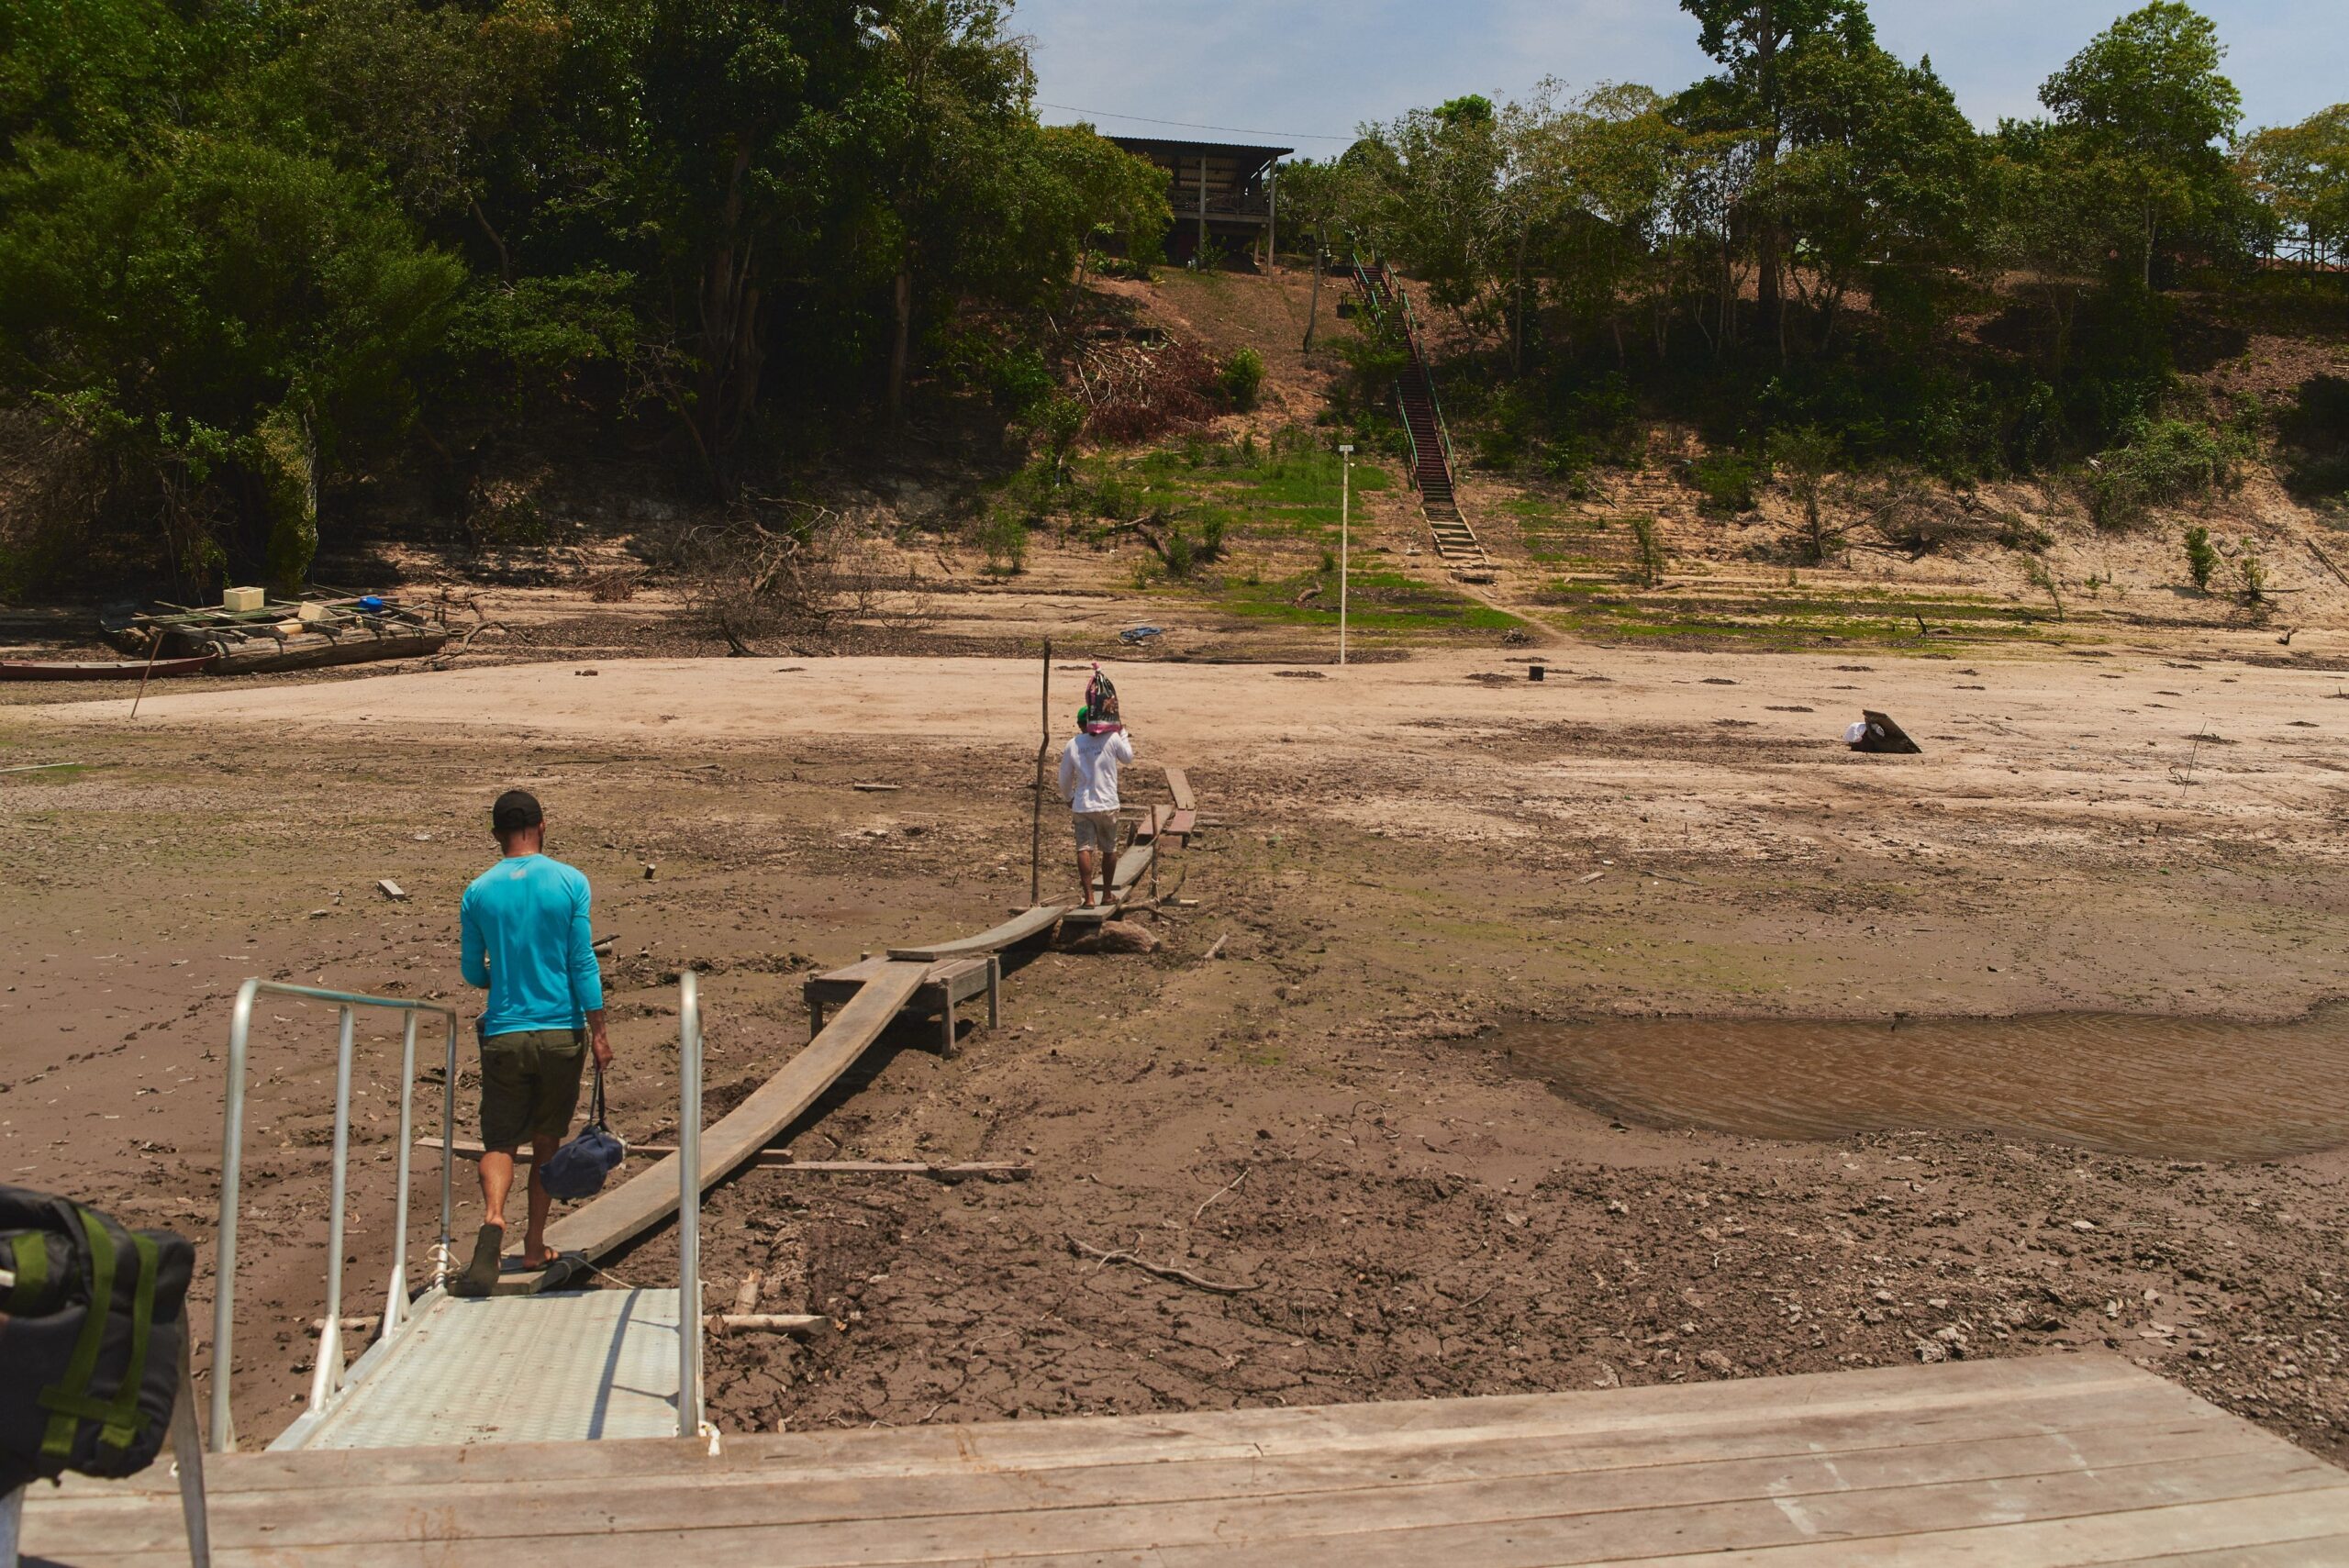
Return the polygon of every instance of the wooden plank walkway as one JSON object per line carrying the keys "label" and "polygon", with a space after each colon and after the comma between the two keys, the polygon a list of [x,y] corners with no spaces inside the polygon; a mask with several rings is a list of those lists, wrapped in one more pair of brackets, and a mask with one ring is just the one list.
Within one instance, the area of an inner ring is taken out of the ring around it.
{"label": "wooden plank walkway", "polygon": [[[809,1108],[905,1007],[927,978],[925,963],[890,962],[878,966],[872,977],[790,1062],[703,1134],[699,1184],[706,1191],[751,1158]],[[547,1244],[557,1252],[578,1252],[592,1260],[605,1256],[675,1212],[681,1188],[679,1155],[672,1153],[633,1178],[555,1219],[548,1228]],[[496,1294],[525,1294],[536,1287],[537,1271],[516,1270],[500,1276]]]}
{"label": "wooden plank walkway", "polygon": [[[215,1560],[226,1568],[490,1567],[523,1560],[691,1562],[696,1568],[998,1564],[1298,1568],[1533,1568],[1567,1563],[1732,1563],[1814,1568],[1976,1564],[2335,1564],[2349,1561],[2349,1475],[2117,1357],[2054,1356],[1631,1389],[1489,1398],[730,1437],[718,1456],[676,1440],[220,1456],[209,1462]],[[184,1562],[173,1484],[161,1466],[133,1483],[35,1489],[24,1522],[29,1560],[79,1568]]]}
{"label": "wooden plank walkway", "polygon": [[1040,906],[1028,909],[1004,924],[976,935],[930,945],[891,948],[888,951],[891,959],[907,962],[930,962],[996,952],[1034,938],[1051,929],[1063,912],[1060,906]]}

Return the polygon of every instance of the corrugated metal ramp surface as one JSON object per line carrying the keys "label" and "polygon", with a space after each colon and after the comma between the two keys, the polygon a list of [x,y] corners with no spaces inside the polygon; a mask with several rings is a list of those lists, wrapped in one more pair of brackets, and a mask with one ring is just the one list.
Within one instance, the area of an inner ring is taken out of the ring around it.
{"label": "corrugated metal ramp surface", "polygon": [[419,1303],[419,1318],[387,1349],[384,1360],[315,1425],[300,1424],[275,1445],[316,1450],[672,1437],[678,1433],[679,1301],[677,1290],[629,1289],[466,1300],[441,1296]]}

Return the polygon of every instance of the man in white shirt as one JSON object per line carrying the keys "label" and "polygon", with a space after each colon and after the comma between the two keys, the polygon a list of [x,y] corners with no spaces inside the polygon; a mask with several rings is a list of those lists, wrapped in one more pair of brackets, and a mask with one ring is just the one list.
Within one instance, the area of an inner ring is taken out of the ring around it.
{"label": "man in white shirt", "polygon": [[1093,722],[1090,708],[1079,710],[1077,733],[1066,743],[1059,762],[1058,788],[1071,806],[1084,906],[1092,908],[1096,904],[1094,879],[1097,862],[1100,874],[1100,904],[1111,902],[1118,845],[1119,768],[1134,761],[1134,747],[1119,724]]}

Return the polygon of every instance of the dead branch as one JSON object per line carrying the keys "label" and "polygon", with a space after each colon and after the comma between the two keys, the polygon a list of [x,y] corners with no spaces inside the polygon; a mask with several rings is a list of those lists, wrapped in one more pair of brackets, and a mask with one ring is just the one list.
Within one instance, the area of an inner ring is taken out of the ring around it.
{"label": "dead branch", "polygon": [[1197,1222],[1207,1207],[1233,1191],[1243,1183],[1249,1173],[1249,1168],[1244,1168],[1228,1184],[1208,1198],[1194,1211],[1193,1223]]}
{"label": "dead branch", "polygon": [[1244,1294],[1264,1288],[1262,1282],[1243,1284],[1229,1284],[1208,1280],[1178,1267],[1150,1263],[1130,1251],[1108,1251],[1093,1247],[1070,1234],[1063,1237],[1074,1254],[1097,1260],[1102,1266],[1121,1262],[1152,1275],[1217,1294],[1230,1295]]}

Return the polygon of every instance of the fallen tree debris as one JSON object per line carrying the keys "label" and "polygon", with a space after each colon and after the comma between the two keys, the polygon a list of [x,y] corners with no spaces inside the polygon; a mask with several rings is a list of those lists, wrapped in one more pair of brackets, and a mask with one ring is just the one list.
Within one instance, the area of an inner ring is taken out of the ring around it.
{"label": "fallen tree debris", "polygon": [[1178,1267],[1151,1263],[1130,1251],[1108,1251],[1094,1247],[1071,1235],[1065,1235],[1064,1239],[1074,1254],[1096,1260],[1103,1266],[1118,1263],[1127,1264],[1152,1275],[1217,1294],[1229,1295],[1245,1294],[1263,1288],[1263,1283],[1231,1284],[1209,1280]]}

